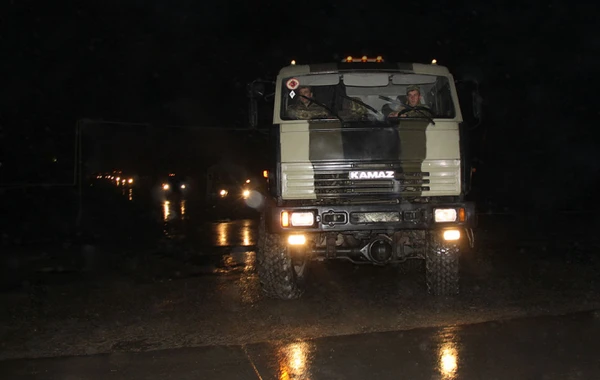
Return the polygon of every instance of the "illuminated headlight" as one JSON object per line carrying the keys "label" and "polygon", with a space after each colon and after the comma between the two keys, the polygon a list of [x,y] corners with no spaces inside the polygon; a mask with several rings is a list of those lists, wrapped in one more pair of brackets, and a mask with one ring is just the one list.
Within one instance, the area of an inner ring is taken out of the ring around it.
{"label": "illuminated headlight", "polygon": [[443,236],[444,240],[449,241],[454,241],[459,240],[461,235],[459,230],[446,230],[445,232],[444,230]]}
{"label": "illuminated headlight", "polygon": [[312,226],[314,223],[314,213],[310,212],[297,212],[291,214],[291,225],[296,227],[303,226]]}
{"label": "illuminated headlight", "polygon": [[170,187],[169,184],[163,184],[162,188],[164,189],[162,190],[169,190]]}
{"label": "illuminated headlight", "polygon": [[219,194],[222,198],[223,197],[227,196],[228,192],[227,190],[223,189],[221,190],[220,190]]}
{"label": "illuminated headlight", "polygon": [[288,243],[291,245],[304,245],[306,242],[306,237],[303,235],[290,235],[288,238]]}
{"label": "illuminated headlight", "polygon": [[455,222],[457,219],[457,213],[456,209],[435,209],[434,212],[434,218],[435,222]]}
{"label": "illuminated headlight", "polygon": [[185,183],[184,185],[183,183],[180,187],[181,189],[185,189],[186,187]]}
{"label": "illuminated headlight", "polygon": [[244,190],[242,194],[242,196],[244,199],[248,199],[248,198],[250,195],[250,191],[248,190]]}

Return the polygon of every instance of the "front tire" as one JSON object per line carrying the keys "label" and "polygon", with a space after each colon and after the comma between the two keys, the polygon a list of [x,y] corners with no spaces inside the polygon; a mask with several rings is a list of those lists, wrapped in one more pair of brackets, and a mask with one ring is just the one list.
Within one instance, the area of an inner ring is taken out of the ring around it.
{"label": "front tire", "polygon": [[308,259],[304,258],[301,262],[294,262],[291,257],[289,248],[282,241],[281,236],[266,232],[265,218],[264,213],[261,217],[259,228],[259,237],[257,253],[257,266],[259,277],[263,291],[268,296],[272,298],[287,300],[300,298],[304,291],[305,280],[308,269]]}
{"label": "front tire", "polygon": [[431,236],[427,250],[426,257],[426,279],[428,290],[432,295],[441,296],[446,296],[457,295],[459,292],[459,258],[460,250],[458,245],[454,243],[448,243],[435,236]]}

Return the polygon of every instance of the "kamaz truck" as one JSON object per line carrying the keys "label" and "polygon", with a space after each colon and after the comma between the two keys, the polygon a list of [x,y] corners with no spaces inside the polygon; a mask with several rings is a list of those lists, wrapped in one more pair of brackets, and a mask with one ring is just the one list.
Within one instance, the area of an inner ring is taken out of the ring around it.
{"label": "kamaz truck", "polygon": [[[268,172],[268,187],[262,207],[257,252],[257,267],[262,288],[268,296],[281,299],[295,299],[303,294],[311,263],[316,260],[347,260],[356,264],[390,265],[422,268],[429,292],[434,295],[453,295],[459,293],[459,260],[462,250],[474,245],[475,205],[466,200],[472,172],[466,152],[466,133],[454,79],[447,68],[437,64],[387,63],[381,58],[348,58],[342,62],[325,64],[290,65],[281,69],[274,84],[273,119],[270,126],[271,162]],[[247,87],[251,101],[251,124],[256,124],[256,100],[265,95],[265,82],[256,80]]]}

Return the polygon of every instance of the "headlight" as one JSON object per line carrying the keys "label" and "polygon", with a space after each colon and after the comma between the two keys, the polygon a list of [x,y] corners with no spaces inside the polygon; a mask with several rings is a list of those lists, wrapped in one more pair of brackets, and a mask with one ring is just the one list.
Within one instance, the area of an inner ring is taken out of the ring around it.
{"label": "headlight", "polygon": [[446,230],[445,232],[444,230],[443,236],[444,240],[449,241],[454,241],[459,240],[461,235],[459,230]]}
{"label": "headlight", "polygon": [[163,184],[162,188],[164,189],[162,190],[169,190],[170,187],[169,184]]}
{"label": "headlight", "polygon": [[435,209],[434,212],[434,218],[435,222],[455,222],[457,219],[457,213],[456,209]]}
{"label": "headlight", "polygon": [[185,183],[184,185],[183,183],[180,187],[181,189],[185,189],[186,187]]}
{"label": "headlight", "polygon": [[223,189],[221,190],[220,190],[219,194],[222,198],[223,197],[227,196],[228,192],[227,190]]}
{"label": "headlight", "polygon": [[291,214],[291,225],[296,227],[299,226],[312,226],[314,223],[314,213],[310,212],[296,212]]}
{"label": "headlight", "polygon": [[250,191],[248,190],[244,190],[242,194],[242,196],[245,200],[246,199],[250,196]]}
{"label": "headlight", "polygon": [[303,235],[290,235],[288,238],[288,244],[293,245],[304,245],[306,242],[306,237]]}

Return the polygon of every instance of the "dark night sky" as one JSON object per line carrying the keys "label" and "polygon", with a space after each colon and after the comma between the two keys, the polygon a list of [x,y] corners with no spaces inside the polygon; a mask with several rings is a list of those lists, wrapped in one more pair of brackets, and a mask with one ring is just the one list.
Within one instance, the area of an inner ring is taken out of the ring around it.
{"label": "dark night sky", "polygon": [[[2,6],[3,85],[0,120],[3,146],[14,145],[8,138],[38,135],[53,135],[54,146],[50,150],[71,144],[61,142],[61,136],[69,136],[77,119],[86,118],[199,126],[246,126],[245,84],[254,78],[273,76],[293,58],[300,63],[336,61],[347,55],[382,55],[389,61],[429,62],[434,58],[451,69],[457,77],[476,77],[481,83],[486,106],[485,137],[486,151],[502,156],[508,143],[511,151],[530,151],[532,145],[558,151],[566,140],[583,147],[590,143],[592,117],[600,116],[593,101],[595,89],[587,84],[597,82],[600,53],[600,40],[596,22],[598,6],[559,1],[534,1],[516,5],[502,3],[437,1],[387,2],[349,0],[335,3],[291,1],[220,2],[147,0],[77,1],[67,2],[6,0]],[[521,139],[509,139],[510,132],[520,133]],[[591,155],[572,159],[588,162]],[[577,156],[577,152],[566,149],[567,156]],[[539,133],[542,126],[554,133]]]}

